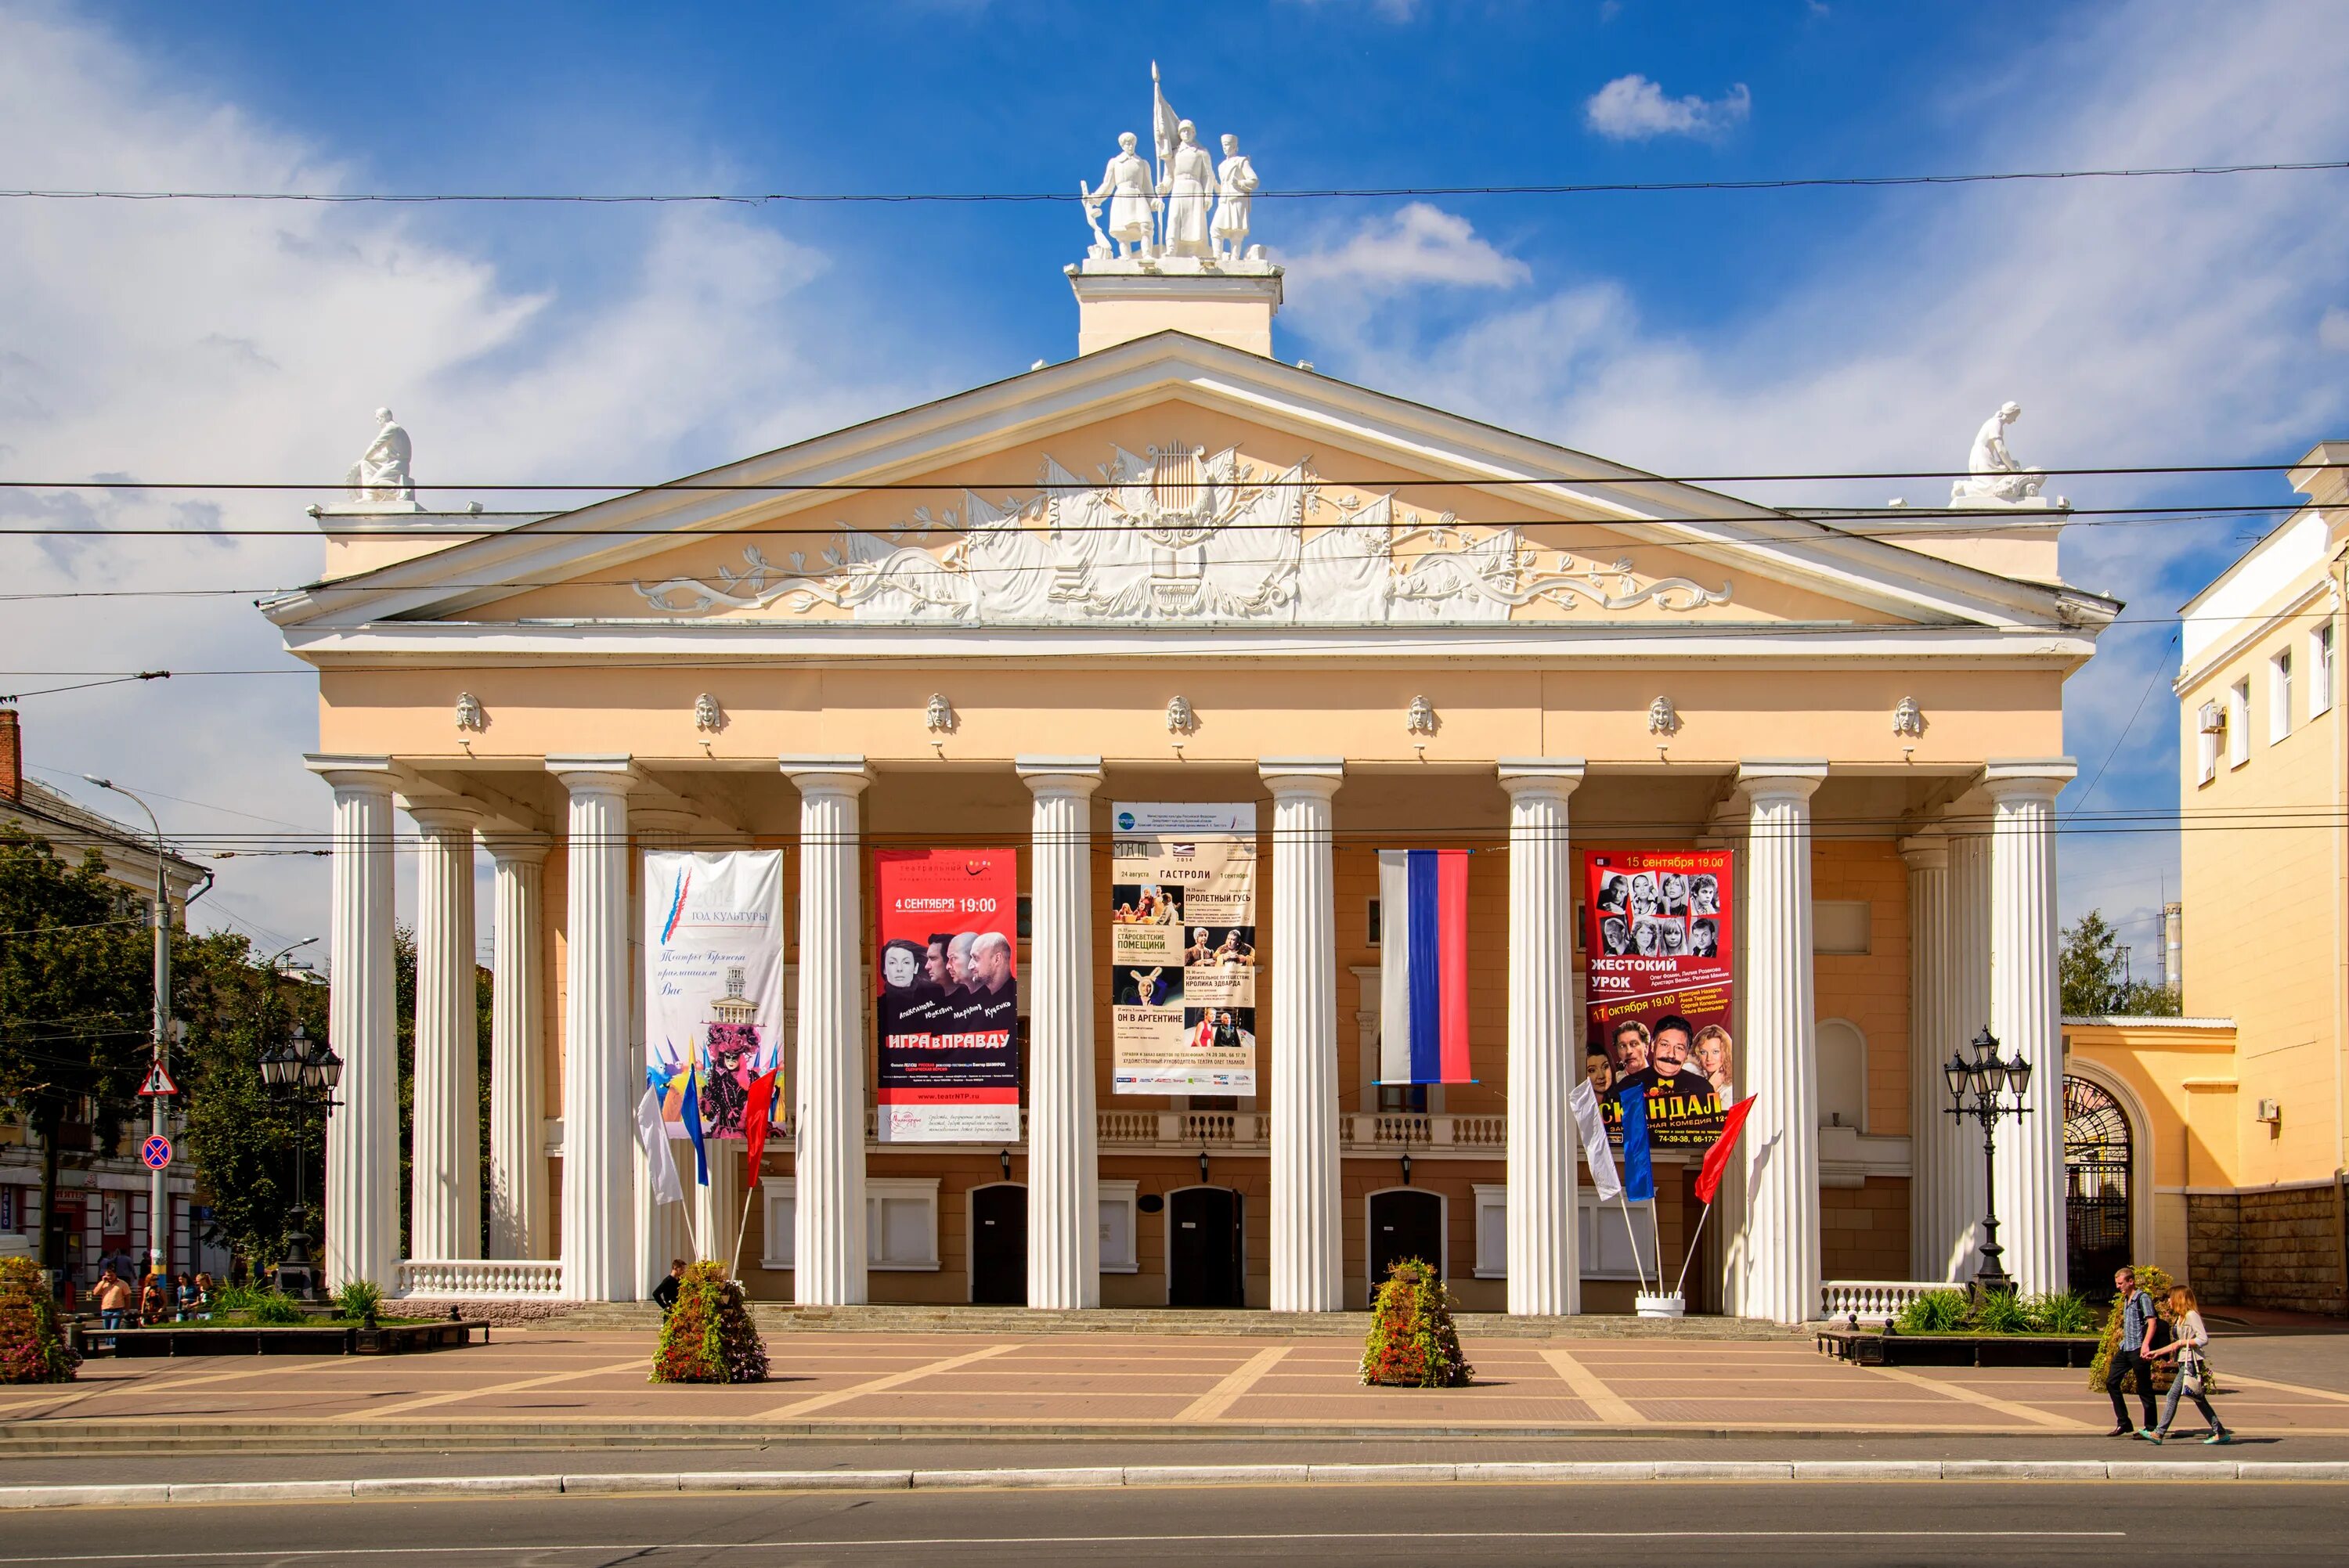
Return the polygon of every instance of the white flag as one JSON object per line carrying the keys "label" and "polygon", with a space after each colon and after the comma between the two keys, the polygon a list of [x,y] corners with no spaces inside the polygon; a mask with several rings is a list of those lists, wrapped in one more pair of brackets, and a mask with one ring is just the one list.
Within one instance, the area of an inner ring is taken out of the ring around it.
{"label": "white flag", "polygon": [[661,1101],[656,1090],[648,1086],[636,1106],[635,1115],[636,1133],[646,1159],[656,1202],[683,1202],[684,1195],[662,1116]]}
{"label": "white flag", "polygon": [[1588,1078],[1578,1079],[1569,1096],[1569,1104],[1578,1127],[1586,1160],[1593,1177],[1598,1199],[1602,1202],[1617,1197],[1622,1190],[1610,1148],[1599,1100]]}

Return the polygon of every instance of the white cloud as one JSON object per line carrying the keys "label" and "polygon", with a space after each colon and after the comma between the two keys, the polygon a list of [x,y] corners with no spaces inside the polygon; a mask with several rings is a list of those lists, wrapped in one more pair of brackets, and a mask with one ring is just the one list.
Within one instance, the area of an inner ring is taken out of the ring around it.
{"label": "white cloud", "polygon": [[1420,10],[1420,0],[1292,0],[1311,8],[1329,7],[1332,10],[1357,5],[1389,22],[1399,23],[1411,21]]}
{"label": "white cloud", "polygon": [[1721,99],[1709,101],[1696,95],[1668,98],[1659,84],[1636,72],[1609,81],[1586,102],[1586,119],[1590,129],[1613,140],[1644,140],[1665,135],[1684,135],[1702,139],[1717,138],[1750,119],[1752,98],[1747,86],[1736,83]]}
{"label": "white cloud", "polygon": [[[335,480],[367,442],[374,407],[388,403],[412,432],[424,482],[569,478],[639,482],[739,455],[931,396],[936,386],[876,387],[868,367],[833,373],[853,329],[808,302],[824,258],[758,221],[701,208],[575,217],[602,263],[555,287],[516,285],[438,214],[307,204],[12,202],[0,256],[0,472],[11,477]],[[317,685],[244,597],[22,600],[0,603],[0,669],[286,669],[285,676],[174,680],[26,701],[23,716],[35,777],[73,790],[87,769],[206,806],[160,801],[166,830],[235,848],[232,836],[323,829],[328,796],[299,762],[317,743]],[[0,145],[11,149],[11,181],[31,186],[228,189],[348,188],[363,178],[302,139],[188,86],[174,67],[62,11],[0,3]],[[0,593],[119,593],[216,584],[255,590],[314,579],[321,557],[299,494],[10,490],[0,502],[8,521],[173,531],[152,539],[0,539]],[[199,915],[290,940],[323,930],[327,879],[317,859],[230,859]],[[293,538],[224,537],[245,528],[296,530]],[[58,683],[0,675],[0,692]],[[922,365],[921,377],[954,378],[952,365]]]}
{"label": "white cloud", "polygon": [[[1338,374],[1667,473],[1805,471],[1953,465],[1982,416],[2011,397],[2026,409],[2012,438],[2023,461],[2043,466],[2238,461],[2263,452],[2295,456],[2349,420],[2349,392],[2327,350],[2349,324],[2313,328],[2349,285],[2349,209],[2313,200],[2322,176],[2247,176],[1993,187],[1867,204],[1820,260],[1762,306],[1696,333],[1652,319],[1632,283],[1603,278],[1495,299],[1393,296],[1375,314],[1300,311],[1296,323],[1320,364]],[[2286,5],[2231,7],[2223,15],[2182,3],[2101,15],[2044,40],[2029,72],[1949,88],[1964,99],[1938,106],[1954,122],[1990,128],[1978,143],[1951,145],[1951,166],[2123,167],[2322,158],[2349,137],[2349,98],[2304,91],[2302,60],[2349,47],[2349,15]],[[2130,600],[2129,616],[2067,688],[2067,738],[2086,782],[2120,738],[2149,682],[2175,665],[2168,614],[2235,551],[2243,525],[2104,526],[2085,519],[2064,541],[2066,577]],[[2175,716],[2166,691],[2154,690],[2092,802],[2176,802]],[[2104,836],[2064,841],[2066,915],[2075,913],[2075,876],[2133,861],[2137,888],[2096,893],[2110,908],[2157,904],[2161,875],[2175,896],[2174,841]],[[1897,490],[1932,500],[1935,480],[1752,491],[1758,499],[1878,504]],[[2058,483],[2082,507],[2147,501],[2156,481],[2083,475]],[[2165,481],[2168,503],[2245,497],[2216,476]],[[2295,500],[2278,476],[2256,498]],[[2056,98],[2038,90],[2051,76],[2068,84]]]}
{"label": "white cloud", "polygon": [[1468,220],[1423,201],[1412,201],[1389,216],[1370,218],[1335,244],[1283,258],[1291,277],[1309,293],[1317,285],[1344,284],[1371,293],[1385,293],[1422,284],[1506,289],[1531,280],[1531,270],[1524,262],[1502,253],[1475,232]]}
{"label": "white cloud", "polygon": [[2337,306],[2326,308],[2320,320],[2317,334],[2318,342],[2325,348],[2338,352],[2349,352],[2349,311]]}

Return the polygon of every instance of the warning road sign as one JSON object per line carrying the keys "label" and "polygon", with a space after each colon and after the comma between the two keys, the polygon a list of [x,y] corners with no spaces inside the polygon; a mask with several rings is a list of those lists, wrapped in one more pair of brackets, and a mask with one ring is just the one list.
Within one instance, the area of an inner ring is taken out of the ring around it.
{"label": "warning road sign", "polygon": [[159,1134],[148,1137],[140,1146],[140,1158],[150,1170],[161,1171],[171,1164],[173,1153],[170,1139]]}
{"label": "warning road sign", "polygon": [[162,1062],[158,1060],[152,1063],[141,1088],[138,1092],[140,1096],[148,1098],[178,1096],[181,1090]]}

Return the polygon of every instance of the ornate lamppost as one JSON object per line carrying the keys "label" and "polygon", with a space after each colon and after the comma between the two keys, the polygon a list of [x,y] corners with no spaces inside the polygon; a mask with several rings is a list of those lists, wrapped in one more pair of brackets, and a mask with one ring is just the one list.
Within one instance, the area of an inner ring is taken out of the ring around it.
{"label": "ornate lamppost", "polygon": [[302,1025],[296,1023],[288,1042],[274,1051],[264,1045],[258,1059],[265,1093],[275,1102],[293,1105],[297,1114],[295,1169],[297,1225],[285,1259],[274,1271],[278,1287],[288,1295],[307,1300],[315,1295],[317,1275],[307,1251],[306,1164],[306,1130],[309,1109],[316,1104],[326,1116],[342,1103],[333,1098],[345,1065],[326,1041],[310,1039]]}
{"label": "ornate lamppost", "polygon": [[[1998,1054],[2000,1043],[1985,1026],[1971,1041],[1974,1057],[1967,1059],[1961,1047],[1942,1068],[1953,1102],[1945,1112],[1961,1120],[1971,1116],[1982,1128],[1985,1167],[1985,1201],[1984,1238],[1973,1286],[1978,1299],[1992,1293],[2013,1295],[2016,1284],[2002,1267],[1995,1202],[1994,1137],[1997,1121],[2009,1116],[2019,1119],[2031,1111],[2023,1099],[2033,1068],[2021,1056],[2003,1060]],[[2001,1099],[2002,1093],[2012,1093],[2012,1101]]]}

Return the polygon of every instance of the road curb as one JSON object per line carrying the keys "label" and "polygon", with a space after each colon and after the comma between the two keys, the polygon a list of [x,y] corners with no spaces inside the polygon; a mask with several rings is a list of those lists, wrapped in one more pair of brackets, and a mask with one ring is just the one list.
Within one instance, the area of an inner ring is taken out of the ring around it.
{"label": "road curb", "polygon": [[1050,1488],[1199,1487],[1243,1485],[1619,1484],[1629,1481],[1851,1482],[1856,1481],[2176,1481],[2349,1482],[2349,1461],[2070,1460],[1670,1460],[1628,1462],[1538,1461],[1442,1464],[1298,1464],[999,1469],[996,1470],[629,1472],[0,1488],[0,1511],[170,1504],[302,1502],[562,1495],[599,1496],[717,1492],[839,1491],[987,1491]]}

